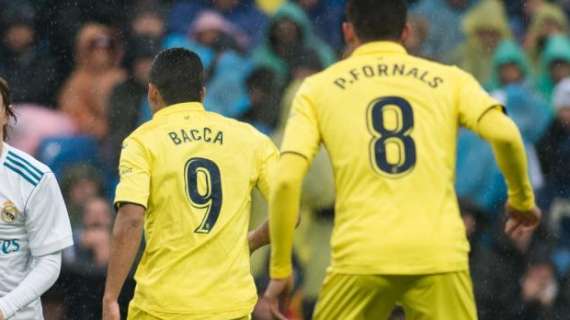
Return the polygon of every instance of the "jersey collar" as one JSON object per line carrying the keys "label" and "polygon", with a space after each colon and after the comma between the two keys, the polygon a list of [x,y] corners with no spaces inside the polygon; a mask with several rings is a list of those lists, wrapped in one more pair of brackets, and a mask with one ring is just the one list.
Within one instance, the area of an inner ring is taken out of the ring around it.
{"label": "jersey collar", "polygon": [[154,114],[153,119],[160,118],[176,113],[187,111],[204,111],[205,109],[202,103],[198,102],[188,102],[186,103],[180,103],[168,106],[160,110]]}
{"label": "jersey collar", "polygon": [[364,44],[360,46],[353,52],[352,56],[360,56],[367,55],[375,53],[390,54],[402,55],[406,55],[407,53],[406,49],[400,44],[395,42],[387,41],[378,41],[376,42],[371,42]]}

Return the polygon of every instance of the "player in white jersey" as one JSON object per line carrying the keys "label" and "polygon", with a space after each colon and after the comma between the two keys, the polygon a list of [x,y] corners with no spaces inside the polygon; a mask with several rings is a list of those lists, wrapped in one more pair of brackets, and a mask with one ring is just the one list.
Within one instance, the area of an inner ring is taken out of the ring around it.
{"label": "player in white jersey", "polygon": [[70,222],[60,190],[54,175],[49,168],[25,153],[5,144],[7,123],[13,114],[10,108],[9,90],[6,82],[0,78],[0,92],[1,96],[0,107],[0,146],[0,320],[43,320],[40,296],[51,287],[58,277],[60,271],[62,250],[73,244]]}

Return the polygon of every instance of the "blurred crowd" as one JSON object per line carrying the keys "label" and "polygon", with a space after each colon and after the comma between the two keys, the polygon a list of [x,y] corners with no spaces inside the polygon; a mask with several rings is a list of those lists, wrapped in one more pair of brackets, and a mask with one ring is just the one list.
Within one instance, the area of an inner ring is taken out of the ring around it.
{"label": "blurred crowd", "polygon": [[[207,81],[206,109],[250,123],[279,143],[292,99],[302,80],[343,58],[342,24],[345,0],[0,0],[0,75],[9,81],[18,118],[12,125],[9,143],[35,156],[53,169],[61,184],[75,233],[75,246],[65,251],[63,273],[55,287],[44,296],[47,319],[100,319],[100,301],[109,254],[110,234],[114,213],[111,202],[117,181],[117,167],[122,139],[152,116],[146,97],[146,85],[153,56],[163,48],[184,47],[197,52],[205,65]],[[491,94],[504,103],[506,110],[520,128],[527,148],[532,183],[546,218],[536,234],[522,233],[508,239],[501,231],[506,188],[490,147],[474,134],[463,130],[459,136],[456,185],[467,232],[472,246],[471,267],[480,319],[570,319],[570,130],[570,0],[416,0],[410,2],[409,21],[413,30],[405,45],[412,54],[458,66],[472,73]],[[295,255],[296,285],[289,316],[294,319],[309,319],[330,257],[329,239],[334,219],[334,179],[324,148],[315,160],[305,182],[301,208],[304,221],[297,231]],[[267,282],[267,249],[252,256],[252,267],[260,292]],[[266,206],[257,193],[253,195],[252,226],[266,218]],[[135,281],[129,279],[121,299],[124,307],[132,294]],[[403,319],[401,312],[395,311],[393,319]]]}

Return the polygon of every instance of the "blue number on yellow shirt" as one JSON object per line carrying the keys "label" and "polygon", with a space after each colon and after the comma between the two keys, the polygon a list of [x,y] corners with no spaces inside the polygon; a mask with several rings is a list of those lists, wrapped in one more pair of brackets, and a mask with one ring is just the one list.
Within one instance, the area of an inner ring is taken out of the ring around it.
{"label": "blue number on yellow shirt", "polygon": [[[383,97],[373,102],[370,107],[368,113],[371,130],[374,137],[371,144],[371,156],[373,164],[380,172],[386,174],[391,177],[397,177],[405,174],[412,170],[416,163],[416,146],[414,141],[410,134],[414,126],[414,115],[412,107],[408,101],[400,97]],[[392,128],[387,128],[385,120],[388,112],[393,112],[394,119],[396,119],[395,124]],[[387,149],[390,144],[394,146],[398,151],[398,156],[389,161]]]}
{"label": "blue number on yellow shirt", "polygon": [[[207,210],[200,225],[196,228],[194,232],[199,233],[209,233],[215,225],[221,210],[222,204],[222,188],[220,170],[216,163],[208,159],[202,158],[191,158],[186,164],[185,169],[187,192],[193,207]],[[199,189],[199,181],[204,181],[203,188]]]}

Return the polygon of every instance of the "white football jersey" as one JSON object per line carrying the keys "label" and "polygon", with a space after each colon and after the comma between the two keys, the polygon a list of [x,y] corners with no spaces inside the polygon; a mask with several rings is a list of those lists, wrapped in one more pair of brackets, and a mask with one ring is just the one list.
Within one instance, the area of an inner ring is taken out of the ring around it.
{"label": "white football jersey", "polygon": [[[32,157],[4,143],[0,156],[0,298],[16,288],[19,284],[33,268],[35,257],[53,253],[73,245],[71,228],[68,215],[61,192],[55,177],[49,168]],[[9,320],[34,320],[43,319],[41,303],[39,299],[20,310]]]}

